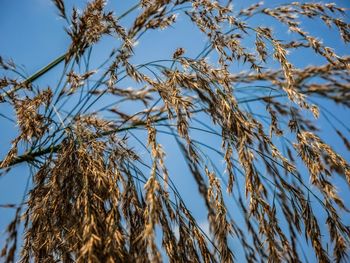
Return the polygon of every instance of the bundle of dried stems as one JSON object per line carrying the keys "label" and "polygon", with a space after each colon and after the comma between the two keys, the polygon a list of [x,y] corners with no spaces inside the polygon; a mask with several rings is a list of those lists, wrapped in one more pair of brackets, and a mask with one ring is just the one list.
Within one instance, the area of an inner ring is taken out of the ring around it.
{"label": "bundle of dried stems", "polygon": [[[63,0],[54,0],[60,15],[68,24],[66,31],[72,41],[66,53],[29,78],[13,77],[17,69],[14,63],[1,58],[0,103],[12,106],[19,132],[0,165],[3,176],[16,165],[25,163],[33,168],[33,183],[24,203],[16,206],[16,216],[7,229],[8,235],[0,256],[7,262],[13,262],[19,249],[21,262],[162,262],[235,262],[235,250],[232,242],[239,244],[248,262],[303,262],[301,239],[308,241],[319,262],[345,261],[350,243],[350,228],[342,222],[349,210],[338,195],[334,181],[339,175],[350,185],[350,164],[321,139],[315,124],[323,106],[312,102],[316,96],[350,108],[350,57],[342,56],[302,28],[301,21],[311,19],[325,24],[340,34],[339,41],[350,42],[350,24],[346,22],[347,10],[330,3],[287,3],[267,8],[261,2],[242,10],[236,10],[230,1],[190,0],[141,0],[119,17],[106,8],[106,0],[90,0],[82,12],[66,9]],[[209,43],[195,58],[187,56],[184,48],[178,47],[169,59],[137,65],[132,63],[136,40],[142,45],[142,36],[149,31],[176,26],[178,16],[187,17],[206,37]],[[159,141],[159,132],[164,132],[176,140],[189,172],[195,180],[205,204],[211,233],[203,231],[174,184],[165,160],[166,151]],[[91,48],[107,35],[116,38],[120,45],[97,71],[79,67],[87,58]],[[289,52],[304,49],[323,59],[325,64],[298,68],[289,61]],[[61,63],[65,64],[62,79],[52,87],[39,87],[35,81]],[[147,148],[149,159],[135,150],[128,139],[134,129],[144,130],[148,136]],[[255,27],[251,21],[267,17],[290,31],[287,41],[268,27]],[[208,149],[193,133],[195,129],[221,139],[221,149]],[[208,161],[211,150],[221,155],[226,167],[225,173],[216,170]],[[105,97],[113,97],[117,102],[93,112],[91,107]],[[348,136],[334,125],[334,130],[350,151]],[[123,89],[119,84],[124,78],[135,82],[135,88]],[[129,28],[122,26],[121,20],[130,15],[134,18]],[[248,70],[239,73],[233,66],[242,62]],[[118,104],[139,105],[124,112]],[[258,112],[250,111],[248,105],[263,104]],[[236,202],[236,211],[229,210],[227,202]],[[323,210],[327,220],[321,219],[316,207]],[[212,126],[201,123],[201,118],[212,121]],[[235,219],[237,213],[242,213],[244,221]],[[18,234],[23,241],[22,248],[18,248]],[[113,113],[113,118],[106,118],[104,112]],[[24,234],[19,233],[20,224],[24,224]],[[238,182],[244,180],[245,186],[241,187]],[[238,96],[244,91],[247,97]]]}

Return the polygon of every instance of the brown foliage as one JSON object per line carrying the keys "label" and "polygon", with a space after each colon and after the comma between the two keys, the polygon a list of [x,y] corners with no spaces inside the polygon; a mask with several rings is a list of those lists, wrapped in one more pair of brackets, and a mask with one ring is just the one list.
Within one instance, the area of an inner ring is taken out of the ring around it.
{"label": "brown foliage", "polygon": [[[13,107],[19,131],[0,167],[5,172],[21,162],[34,168],[33,185],[25,202],[18,206],[15,218],[7,229],[8,237],[1,254],[6,262],[14,262],[19,224],[24,223],[23,246],[21,250],[21,262],[159,262],[167,259],[173,262],[235,262],[233,241],[238,242],[248,262],[298,262],[302,260],[300,239],[309,240],[319,262],[343,261],[350,246],[350,228],[343,223],[343,215],[349,212],[338,192],[333,179],[341,175],[350,186],[350,164],[319,136],[315,121],[326,109],[311,102],[317,96],[342,105],[348,109],[350,105],[349,57],[340,55],[302,28],[301,20],[317,19],[336,30],[344,42],[350,42],[350,26],[344,17],[349,11],[330,3],[290,3],[268,8],[259,3],[241,10],[232,9],[231,1],[187,0],[143,0],[119,17],[106,10],[105,0],[91,0],[81,14],[76,9],[66,10],[63,0],[53,1],[62,17],[72,25],[66,30],[71,39],[71,45],[62,60],[65,64],[63,81],[52,87],[32,88],[34,80],[53,68],[57,61],[32,77],[21,81],[5,74],[15,70],[15,63],[0,58],[0,65],[4,73],[0,80],[0,103],[8,103]],[[189,18],[207,38],[209,45],[195,58],[187,57],[185,48],[179,47],[168,60],[169,64],[146,63],[142,65],[132,65],[134,44],[148,31],[177,25],[177,12]],[[167,128],[167,134],[174,138],[204,201],[210,227],[210,234],[204,232],[176,188],[166,164],[166,151],[159,141],[162,126]],[[84,71],[79,65],[89,49],[107,35],[116,37],[120,44],[100,69]],[[226,166],[224,175],[208,162],[208,155],[201,146],[211,148],[190,134],[200,130],[221,140],[221,149],[210,149],[220,155]],[[323,58],[326,64],[296,68],[289,59],[289,51],[306,49]],[[249,21],[262,16],[274,19],[290,31],[293,39],[284,41],[268,27],[253,27]],[[147,135],[147,157],[133,149],[129,136],[134,129],[142,129]],[[115,97],[118,102],[95,111],[90,107],[106,96]],[[120,20],[132,12],[137,13],[128,29],[121,26]],[[335,132],[349,149],[348,130],[344,132],[333,126]],[[126,89],[117,84],[124,78],[134,81],[135,87]],[[259,102],[264,112],[250,112],[245,106]],[[243,63],[247,70],[241,73],[234,70],[235,63]],[[27,150],[23,155],[18,154],[19,143],[24,143]],[[127,101],[133,110],[123,110],[119,103]],[[315,209],[322,209],[327,218],[324,223]],[[212,52],[217,60],[210,63],[206,58]],[[229,210],[228,200],[235,203],[236,211]],[[213,125],[203,124],[201,118],[208,118]],[[328,238],[324,236],[323,225],[328,225]],[[249,97],[242,98],[239,94],[243,89]],[[309,112],[313,113],[314,119],[307,118]],[[243,220],[236,219],[240,210]],[[204,125],[195,126],[196,120]],[[106,111],[113,115],[107,119]],[[303,162],[306,169],[299,168]]]}

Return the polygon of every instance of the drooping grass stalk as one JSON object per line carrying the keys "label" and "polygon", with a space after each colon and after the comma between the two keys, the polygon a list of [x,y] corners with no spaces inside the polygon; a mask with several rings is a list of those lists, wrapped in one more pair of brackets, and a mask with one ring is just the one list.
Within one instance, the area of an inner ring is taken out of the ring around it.
{"label": "drooping grass stalk", "polygon": [[[322,140],[314,124],[320,112],[311,98],[318,96],[349,107],[348,57],[341,57],[301,27],[300,20],[318,17],[339,31],[345,42],[350,42],[349,25],[343,21],[344,10],[332,4],[295,2],[264,8],[260,2],[239,11],[214,1],[140,1],[118,17],[123,18],[142,4],[142,8],[126,29],[108,10],[104,0],[91,0],[82,13],[73,8],[71,24],[68,33],[72,41],[65,58],[60,57],[28,78],[27,84],[32,83],[63,61],[68,61],[58,84],[15,93],[7,102],[13,109],[19,133],[1,164],[6,171],[16,164],[25,163],[32,169],[33,185],[26,203],[24,244],[22,251],[22,262],[38,261],[48,257],[66,262],[75,261],[82,262],[103,260],[113,262],[136,262],[140,259],[151,262],[169,261],[174,262],[234,262],[234,248],[231,241],[237,241],[248,262],[270,261],[300,262],[301,239],[308,240],[320,262],[341,261],[350,245],[348,228],[342,221],[342,213],[348,211],[335,187],[337,173],[350,181],[350,164]],[[208,41],[197,57],[185,50],[187,42],[171,51],[169,58],[137,65],[135,41],[142,43],[148,32],[177,26],[177,11],[186,17]],[[207,235],[187,207],[177,184],[177,179],[187,183],[187,175],[192,176],[193,187],[204,205],[203,210],[210,227]],[[105,36],[115,37],[120,44],[99,67],[90,70],[91,49]],[[307,66],[297,69],[290,60],[297,48],[307,48],[317,56],[325,57],[326,64]],[[18,215],[10,228],[3,254],[9,262],[13,262],[19,223]],[[257,26],[250,20],[257,14],[273,19],[290,30],[291,34],[287,36],[268,27]],[[184,180],[174,177],[180,174],[168,165],[174,154],[184,170]],[[63,0],[54,0],[62,17],[67,15]],[[4,88],[17,83],[5,77],[0,82]],[[338,134],[350,150],[346,131]],[[328,223],[328,238],[320,227]],[[24,144],[24,154],[18,156],[18,148]],[[316,208],[329,217],[324,221]],[[241,219],[229,211],[241,212]],[[131,89],[122,86],[131,80]],[[219,167],[218,155],[225,167]],[[328,255],[331,246],[335,257]],[[155,237],[159,230],[162,241]]]}

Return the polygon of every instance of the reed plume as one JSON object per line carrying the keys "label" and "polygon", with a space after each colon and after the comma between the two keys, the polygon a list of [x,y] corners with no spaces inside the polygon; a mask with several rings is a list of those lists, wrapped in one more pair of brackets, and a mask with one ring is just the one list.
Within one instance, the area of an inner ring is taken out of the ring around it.
{"label": "reed plume", "polygon": [[[244,255],[247,262],[301,262],[307,260],[302,253],[304,244],[308,244],[319,262],[346,262],[350,244],[350,227],[345,223],[349,210],[343,199],[349,197],[349,188],[345,189],[342,197],[338,194],[337,183],[342,178],[346,187],[350,185],[350,163],[338,151],[339,145],[329,145],[317,127],[319,118],[326,118],[332,127],[332,133],[350,150],[348,125],[322,105],[323,101],[333,102],[349,111],[350,104],[350,56],[338,53],[304,28],[302,22],[322,23],[338,33],[338,42],[350,43],[350,25],[347,20],[348,10],[332,3],[294,2],[272,5],[257,3],[240,10],[235,9],[231,1],[187,0],[142,0],[118,17],[103,0],[90,0],[81,12],[67,9],[63,0],[54,0],[59,15],[67,24],[66,31],[71,41],[66,53],[29,78],[13,77],[18,70],[15,62],[0,57],[0,103],[12,106],[18,133],[0,164],[2,176],[10,176],[10,170],[21,164],[31,167],[32,184],[22,204],[1,204],[1,208],[16,208],[15,218],[7,227],[7,238],[0,255],[7,262],[71,262],[241,262],[237,255]],[[179,17],[188,19],[208,41],[204,49],[199,48],[197,57],[189,55],[184,47],[177,47],[169,57],[141,64],[134,64],[136,44],[142,45],[143,36],[150,32],[177,26]],[[189,207],[190,200],[181,195],[168,164],[169,150],[161,143],[163,134],[174,140],[183,163],[194,182],[194,190],[203,201],[209,224],[209,232],[205,231]],[[109,36],[120,46],[112,51],[101,66],[91,69],[87,66],[94,46]],[[59,81],[42,88],[35,81],[60,63],[65,64]],[[322,62],[300,67],[293,64],[292,59],[300,50],[309,52],[311,58]],[[289,31],[288,36],[269,26],[258,26],[253,22],[263,18]],[[225,170],[217,169],[214,154],[223,159]],[[208,140],[218,140],[221,147],[210,147]],[[122,87],[123,79],[134,85],[130,88]],[[122,23],[125,17],[132,19],[127,27]],[[243,66],[243,71],[236,69],[238,64]],[[143,133],[138,138],[133,131]],[[23,243],[19,249],[17,237]],[[24,233],[19,232],[24,225]]]}

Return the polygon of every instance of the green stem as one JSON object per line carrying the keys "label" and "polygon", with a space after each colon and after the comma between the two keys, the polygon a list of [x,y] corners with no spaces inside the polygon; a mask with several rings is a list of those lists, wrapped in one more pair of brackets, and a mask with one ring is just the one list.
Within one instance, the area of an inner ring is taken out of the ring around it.
{"label": "green stem", "polygon": [[140,3],[139,2],[133,6],[125,12],[118,17],[118,21],[119,20],[126,16],[133,11],[139,7]]}
{"label": "green stem", "polygon": [[46,66],[41,69],[32,75],[23,82],[26,84],[28,84],[36,80],[43,75],[52,69],[57,65],[61,63],[66,57],[67,53],[64,54],[58,57]]}
{"label": "green stem", "polygon": [[58,57],[50,63],[43,68],[38,71],[26,79],[21,83],[21,85],[16,86],[12,89],[1,94],[0,93],[0,98],[5,98],[3,97],[8,96],[13,93],[20,89],[24,86],[29,84],[36,80],[43,75],[52,69],[57,65],[62,62],[65,58],[67,53],[64,54]]}

